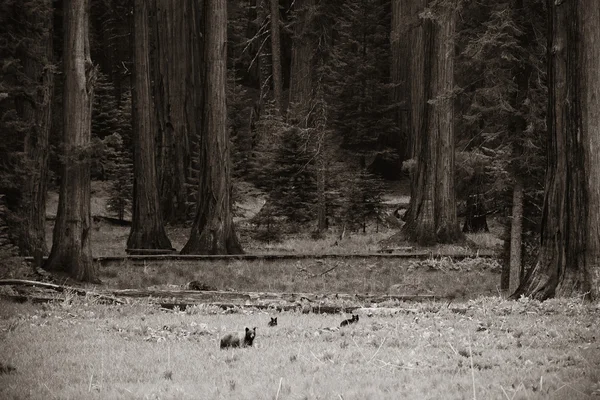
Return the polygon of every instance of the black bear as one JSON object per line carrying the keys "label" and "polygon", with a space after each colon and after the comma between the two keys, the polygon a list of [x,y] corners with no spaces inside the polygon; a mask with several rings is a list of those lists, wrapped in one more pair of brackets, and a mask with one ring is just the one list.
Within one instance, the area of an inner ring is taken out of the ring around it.
{"label": "black bear", "polygon": [[220,344],[220,348],[222,349],[230,347],[232,348],[243,347],[247,347],[252,346],[255,337],[256,331],[256,326],[252,330],[246,327],[244,336],[242,339],[239,334],[231,333],[227,334],[221,338]]}
{"label": "black bear", "polygon": [[277,326],[277,317],[273,318],[272,316],[271,319],[269,323],[268,324],[269,327],[272,327]]}
{"label": "black bear", "polygon": [[341,322],[340,327],[347,326],[347,325],[355,323],[359,321],[359,316],[357,315],[352,315],[352,317],[351,319],[347,319]]}

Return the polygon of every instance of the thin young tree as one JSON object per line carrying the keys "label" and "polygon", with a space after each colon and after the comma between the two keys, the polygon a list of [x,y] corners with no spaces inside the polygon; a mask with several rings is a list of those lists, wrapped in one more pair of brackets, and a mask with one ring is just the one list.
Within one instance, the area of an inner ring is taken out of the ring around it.
{"label": "thin young tree", "polygon": [[402,153],[403,161],[412,157],[410,140],[411,136],[410,131],[410,68],[411,60],[410,53],[411,49],[410,44],[410,33],[418,19],[417,14],[412,11],[411,7],[418,5],[418,2],[411,0],[391,0],[392,11],[391,34],[390,38],[391,56],[391,68],[390,73],[393,86],[392,93],[392,99],[397,110],[395,117],[396,123],[399,129],[400,145],[404,148]]}
{"label": "thin young tree", "polygon": [[281,53],[280,21],[279,6],[279,0],[270,0],[271,32],[271,54],[273,83],[273,89],[275,106],[279,113],[282,113],[283,95]]}
{"label": "thin young tree", "polygon": [[415,27],[413,33],[413,48],[419,52],[413,55],[411,100],[413,104],[412,120],[413,152],[416,161],[411,192],[411,197],[404,230],[409,240],[424,243],[438,242],[443,243],[454,242],[462,238],[457,219],[454,183],[454,130],[452,92],[453,88],[453,73],[454,49],[453,38],[455,27],[456,0],[432,1],[421,3],[428,6],[427,11],[422,17],[422,24]]}
{"label": "thin young tree", "polygon": [[91,137],[91,122],[94,82],[96,78],[96,69],[90,58],[89,35],[89,0],[65,0],[63,5],[64,19],[64,80],[63,145],[64,151],[58,209],[54,230],[52,250],[44,267],[49,270],[64,271],[78,281],[98,282],[97,276],[92,257],[91,240],[91,224],[90,193],[91,189],[90,172],[90,159],[87,153]]}
{"label": "thin young tree", "polygon": [[226,0],[204,0],[203,17],[204,59],[204,71],[202,103],[202,127],[200,135],[199,168],[199,179],[197,209],[188,242],[181,251],[184,254],[238,254],[243,252],[235,232],[232,215],[230,146],[227,128],[226,86],[227,34],[227,9]]}
{"label": "thin young tree", "polygon": [[294,3],[294,20],[290,78],[288,120],[292,119],[306,129],[308,122],[308,110],[311,99],[313,87],[313,69],[314,49],[313,36],[310,31],[312,27],[311,22],[312,15],[315,7],[315,0],[296,0]]}
{"label": "thin young tree", "polygon": [[134,49],[132,107],[134,154],[134,180],[132,218],[132,226],[127,243],[127,249],[172,249],[171,243],[166,234],[159,204],[158,184],[156,171],[154,138],[156,123],[154,116],[154,106],[151,94],[150,87],[148,0],[134,0],[133,27],[133,45]]}
{"label": "thin young tree", "polygon": [[598,74],[600,68],[600,2],[592,1],[583,2],[579,1],[559,2],[549,0],[547,6],[550,13],[548,45],[549,110],[547,123],[549,136],[548,153],[548,163],[541,232],[541,246],[537,262],[512,297],[523,295],[542,300],[556,296],[571,296],[582,292],[596,299],[600,294],[600,207],[600,155],[597,150],[600,146],[600,80]]}

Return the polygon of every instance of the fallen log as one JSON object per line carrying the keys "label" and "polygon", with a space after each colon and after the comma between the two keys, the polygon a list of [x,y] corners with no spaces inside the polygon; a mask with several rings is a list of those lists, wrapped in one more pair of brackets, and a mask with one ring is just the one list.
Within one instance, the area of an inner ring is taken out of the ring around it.
{"label": "fallen log", "polygon": [[117,304],[124,304],[124,301],[121,300],[112,296],[100,293],[94,290],[90,290],[68,286],[36,281],[17,279],[0,279],[0,285],[22,286],[37,287],[37,288],[50,289],[59,292],[71,292],[83,296],[93,296],[101,300]]}

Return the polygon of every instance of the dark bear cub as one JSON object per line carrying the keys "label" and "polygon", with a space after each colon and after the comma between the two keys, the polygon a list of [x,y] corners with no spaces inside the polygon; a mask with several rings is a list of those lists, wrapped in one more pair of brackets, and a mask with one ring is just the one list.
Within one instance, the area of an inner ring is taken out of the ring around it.
{"label": "dark bear cub", "polygon": [[272,327],[277,326],[277,317],[273,318],[274,317],[271,317],[271,320],[268,324],[269,327]]}
{"label": "dark bear cub", "polygon": [[252,346],[255,337],[256,331],[256,326],[252,330],[246,327],[244,337],[242,338],[237,334],[231,333],[227,334],[221,338],[220,344],[220,348],[222,349],[230,347],[233,348],[243,347],[247,347]]}
{"label": "dark bear cub", "polygon": [[359,321],[359,316],[357,315],[352,315],[352,317],[351,319],[347,319],[341,322],[340,327],[347,326],[347,325],[355,323]]}

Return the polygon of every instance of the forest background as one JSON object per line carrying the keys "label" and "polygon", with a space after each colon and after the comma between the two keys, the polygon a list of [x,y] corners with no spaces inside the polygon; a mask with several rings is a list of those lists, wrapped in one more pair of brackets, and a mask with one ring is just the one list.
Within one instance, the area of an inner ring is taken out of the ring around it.
{"label": "forest background", "polygon": [[[420,111],[414,73],[428,58],[417,51],[421,22],[452,27],[443,41],[450,44],[449,63],[417,82],[435,82],[445,79],[445,87],[426,100],[430,104],[449,103],[446,131],[453,132],[453,143],[444,151],[454,157],[452,176],[457,204],[450,204],[451,212],[460,215],[464,232],[487,230],[489,216],[501,227],[507,261],[512,220],[522,220],[526,261],[532,265],[538,247],[546,163],[546,127],[548,92],[546,71],[548,10],[544,1],[433,1],[425,6],[409,1],[375,1],[256,0],[226,2],[226,117],[231,159],[232,201],[239,204],[249,198],[260,198],[265,204],[246,226],[236,226],[242,244],[253,240],[275,242],[290,235],[321,237],[332,231],[341,238],[345,232],[370,232],[390,227],[401,232],[398,241],[408,238],[424,244],[464,240],[457,231],[441,238],[433,228],[420,233],[411,228],[411,204],[396,204],[391,209],[382,200],[391,187],[410,187],[412,198],[419,198],[415,155],[420,146],[411,127]],[[199,37],[219,28],[217,23],[206,23],[210,3],[149,1],[142,2],[105,0],[91,2],[89,10],[89,57],[93,73],[91,140],[82,154],[89,163],[91,180],[103,182],[109,193],[108,210],[117,220],[132,220],[135,232],[134,183],[135,120],[131,101],[138,54],[146,47],[151,132],[160,220],[157,225],[190,226],[198,213],[199,174],[219,159],[217,153],[203,157],[201,134],[203,115],[202,63],[207,54]],[[2,55],[0,175],[4,206],[5,239],[21,254],[31,255],[38,249],[48,252],[45,237],[46,186],[57,191],[64,163],[64,50],[66,1],[3,1],[0,51]],[[171,244],[160,226],[148,238],[141,234],[127,248],[171,248]],[[141,41],[134,11],[141,3],[146,9],[147,44]],[[408,228],[401,229],[405,208]],[[242,250],[236,243],[224,251]]]}

